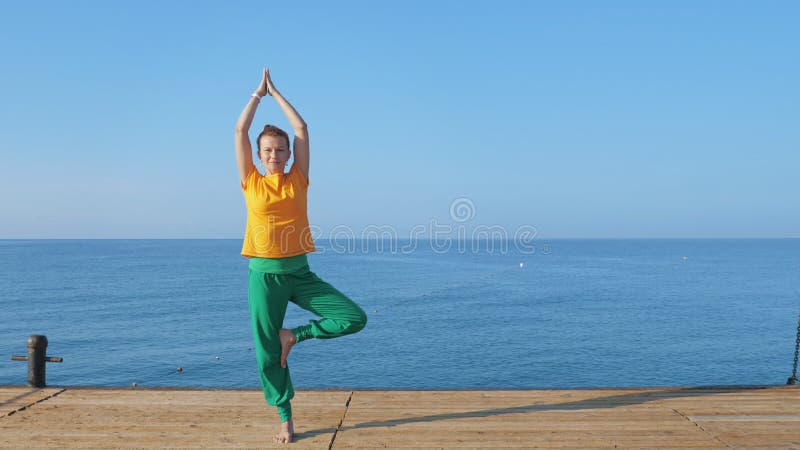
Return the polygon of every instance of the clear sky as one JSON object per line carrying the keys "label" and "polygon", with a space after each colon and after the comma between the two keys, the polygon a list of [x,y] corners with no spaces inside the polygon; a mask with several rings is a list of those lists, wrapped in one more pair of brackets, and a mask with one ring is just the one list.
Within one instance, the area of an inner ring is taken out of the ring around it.
{"label": "clear sky", "polygon": [[[541,238],[752,237],[800,237],[800,88],[800,2],[795,1],[751,1],[289,2],[3,2],[0,15],[0,192],[0,238],[242,238],[246,216],[234,155],[234,124],[267,65],[275,85],[309,123],[311,151],[309,217],[318,237],[327,238],[336,226],[360,232],[370,226],[390,226],[402,237],[413,227],[440,224],[502,227],[510,233],[522,226],[536,227]],[[289,126],[273,99],[265,99],[257,112],[251,137],[266,123]],[[454,221],[450,211],[455,199],[471,208],[468,218]]]}

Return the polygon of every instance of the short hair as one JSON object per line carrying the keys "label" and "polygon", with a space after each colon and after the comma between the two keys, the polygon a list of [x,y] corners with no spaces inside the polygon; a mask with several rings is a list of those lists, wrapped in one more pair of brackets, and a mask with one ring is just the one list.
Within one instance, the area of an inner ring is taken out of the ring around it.
{"label": "short hair", "polygon": [[257,151],[260,152],[260,141],[263,136],[280,136],[284,138],[287,144],[287,149],[291,150],[290,140],[288,135],[285,131],[278,127],[270,124],[267,124],[259,135],[257,139]]}

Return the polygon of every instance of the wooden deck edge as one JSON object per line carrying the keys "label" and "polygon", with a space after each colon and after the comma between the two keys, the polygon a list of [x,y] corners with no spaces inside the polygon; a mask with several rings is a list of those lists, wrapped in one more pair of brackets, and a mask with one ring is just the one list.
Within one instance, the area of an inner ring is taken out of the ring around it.
{"label": "wooden deck edge", "polygon": [[[513,387],[509,388],[499,387],[473,388],[388,388],[384,387],[366,388],[339,387],[323,388],[309,388],[295,387],[299,391],[312,392],[383,391],[401,392],[405,391],[416,392],[441,392],[516,391],[581,391],[604,390],[664,390],[668,389],[683,390],[699,390],[752,389],[791,389],[800,388],[800,385],[780,385],[701,385],[679,386],[625,386],[619,387],[613,386],[591,387],[527,388],[521,388]],[[133,386],[69,385],[48,385],[44,388],[53,389],[86,390],[163,390],[190,391],[261,391],[261,387],[217,387],[195,386],[164,386],[142,385]],[[41,389],[25,385],[0,385],[0,388],[22,388]]]}

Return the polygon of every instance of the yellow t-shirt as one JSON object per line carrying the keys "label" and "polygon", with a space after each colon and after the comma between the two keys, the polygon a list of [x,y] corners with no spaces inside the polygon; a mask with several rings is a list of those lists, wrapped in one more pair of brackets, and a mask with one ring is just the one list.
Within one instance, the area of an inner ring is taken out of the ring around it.
{"label": "yellow t-shirt", "polygon": [[248,176],[241,184],[247,207],[247,222],[241,255],[249,257],[278,258],[294,256],[315,251],[314,243],[311,237],[307,212],[307,193],[309,182],[294,163],[287,174],[279,173],[264,176],[253,166]]}

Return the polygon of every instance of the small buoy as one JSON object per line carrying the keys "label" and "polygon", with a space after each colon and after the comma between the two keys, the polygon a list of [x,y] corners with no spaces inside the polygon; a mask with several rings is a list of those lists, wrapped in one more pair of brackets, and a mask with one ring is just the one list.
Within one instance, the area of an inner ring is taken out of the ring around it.
{"label": "small buoy", "polygon": [[133,387],[131,388],[135,388],[137,387],[137,383],[135,382],[133,382],[131,386]]}
{"label": "small buoy", "polygon": [[519,265],[520,268],[523,268],[524,266],[524,262],[520,262]]}
{"label": "small buoy", "polygon": [[181,372],[183,371],[182,367],[178,367],[176,370],[178,371],[176,372]]}

